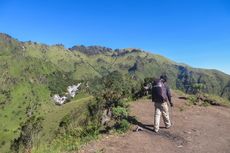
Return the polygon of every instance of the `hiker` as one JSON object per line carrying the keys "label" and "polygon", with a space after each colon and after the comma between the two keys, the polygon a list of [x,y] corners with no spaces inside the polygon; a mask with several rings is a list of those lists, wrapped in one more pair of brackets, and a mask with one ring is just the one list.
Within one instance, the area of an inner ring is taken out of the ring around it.
{"label": "hiker", "polygon": [[152,101],[155,102],[155,107],[154,124],[154,131],[157,132],[159,131],[160,121],[160,117],[162,113],[164,123],[165,123],[166,128],[170,128],[171,126],[171,124],[169,116],[169,112],[168,105],[167,101],[169,101],[171,107],[173,107],[173,104],[171,98],[171,93],[169,88],[166,83],[167,81],[167,77],[166,75],[162,75],[161,74],[160,79],[158,79],[153,82],[152,91]]}

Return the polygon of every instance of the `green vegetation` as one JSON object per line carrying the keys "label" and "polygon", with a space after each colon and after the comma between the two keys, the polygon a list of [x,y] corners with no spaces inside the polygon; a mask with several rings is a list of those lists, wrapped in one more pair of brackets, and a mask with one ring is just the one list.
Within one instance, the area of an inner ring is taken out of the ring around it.
{"label": "green vegetation", "polygon": [[[21,152],[28,150],[37,153],[60,152],[78,150],[81,145],[90,140],[98,137],[101,132],[116,131],[120,133],[124,132],[129,129],[128,101],[135,99],[146,94],[142,86],[149,83],[153,78],[157,78],[163,73],[169,76],[169,82],[170,86],[190,94],[207,93],[200,97],[208,103],[214,103],[229,104],[230,94],[230,76],[215,70],[211,70],[195,69],[185,65],[176,63],[159,55],[152,54],[136,49],[124,49],[114,51],[108,48],[96,46],[88,47],[74,47],[70,49],[66,49],[61,45],[56,45],[50,46],[33,42],[21,42],[5,34],[0,34],[0,110],[0,121],[2,124],[0,128],[0,152]],[[79,83],[80,81],[82,84],[80,93],[69,102],[61,106],[55,105],[52,99],[53,94],[65,95],[67,86]],[[189,97],[194,104],[198,102],[196,97]],[[101,120],[104,119],[103,125]]]}
{"label": "green vegetation", "polygon": [[97,138],[99,133],[99,123],[98,118],[92,115],[88,108],[92,105],[93,101],[87,100],[89,101],[85,101],[80,104],[76,108],[62,114],[66,114],[59,119],[56,126],[56,130],[55,127],[51,127],[55,130],[54,134],[56,135],[50,135],[50,140],[45,142],[41,142],[37,148],[34,148],[34,152],[39,153],[52,152],[59,153],[57,152],[70,151],[75,151],[79,149],[81,145],[89,141],[90,140]]}
{"label": "green vegetation", "polygon": [[124,119],[128,117],[128,113],[126,108],[119,106],[118,107],[114,107],[112,110],[113,117],[118,120],[120,120]]}
{"label": "green vegetation", "polygon": [[128,120],[127,122],[128,114],[128,103],[127,105],[128,100],[132,98],[135,93],[131,92],[138,87],[136,87],[138,83],[138,82],[134,80],[133,79],[133,82],[131,77],[127,75],[123,75],[117,71],[115,71],[98,80],[98,85],[100,85],[96,90],[92,88],[93,92],[92,92],[96,98],[96,99],[98,106],[102,112],[101,111],[102,116],[103,117],[109,119],[104,122],[102,117],[102,120],[102,125],[103,123],[107,133],[110,130],[114,130],[114,129],[120,133],[120,132],[124,132],[128,129],[129,125]]}
{"label": "green vegetation", "polygon": [[130,123],[125,119],[122,119],[122,120],[116,123],[115,126],[116,130],[118,133],[122,133],[126,132],[129,128],[130,127]]}

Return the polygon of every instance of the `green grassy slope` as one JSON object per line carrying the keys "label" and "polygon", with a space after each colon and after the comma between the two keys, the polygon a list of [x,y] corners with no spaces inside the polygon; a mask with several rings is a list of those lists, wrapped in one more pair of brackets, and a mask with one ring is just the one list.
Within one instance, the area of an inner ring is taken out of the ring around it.
{"label": "green grassy slope", "polygon": [[[9,151],[10,141],[19,136],[21,124],[27,120],[28,116],[28,112],[32,111],[33,113],[44,117],[43,126],[44,127],[41,133],[41,138],[45,140],[53,135],[61,119],[69,112],[73,109],[76,109],[91,99],[90,95],[84,95],[61,107],[54,105],[51,98],[54,92],[64,92],[67,86],[79,80],[87,80],[96,77],[100,77],[109,73],[115,70],[122,72],[124,74],[129,74],[137,78],[142,80],[147,77],[159,77],[162,73],[166,73],[169,77],[169,83],[173,88],[190,91],[189,86],[194,83],[201,83],[205,84],[204,92],[224,97],[230,99],[230,76],[219,71],[215,70],[196,69],[183,64],[179,64],[164,57],[159,55],[153,54],[136,49],[125,49],[117,51],[112,51],[103,47],[103,52],[96,53],[91,55],[91,48],[87,48],[87,54],[81,51],[71,49],[67,49],[60,45],[56,45],[50,46],[33,42],[21,42],[5,34],[0,34],[0,112],[0,121],[2,125],[0,128],[0,152],[4,152]],[[93,46],[93,51],[96,49]],[[101,48],[95,47],[100,50]]]}
{"label": "green grassy slope", "polygon": [[230,76],[219,71],[215,70],[198,69],[187,66],[188,65],[179,64],[164,57],[160,55],[155,54],[151,54],[140,50],[134,49],[125,49],[125,54],[119,54],[119,52],[108,50],[108,52],[99,53],[90,55],[90,50],[87,50],[86,55],[82,52],[75,50],[70,50],[66,49],[62,46],[49,46],[40,44],[28,43],[24,43],[25,48],[26,52],[26,56],[33,57],[49,61],[53,63],[61,69],[67,72],[71,72],[75,79],[89,79],[96,76],[101,76],[106,74],[111,71],[116,70],[120,71],[124,73],[130,73],[142,79],[146,77],[158,77],[163,73],[168,74],[171,86],[174,88],[184,89],[186,85],[184,81],[188,79],[192,85],[192,83],[202,83],[206,84],[204,91],[205,92],[222,96],[229,98],[229,93],[226,93],[228,88],[228,84]]}

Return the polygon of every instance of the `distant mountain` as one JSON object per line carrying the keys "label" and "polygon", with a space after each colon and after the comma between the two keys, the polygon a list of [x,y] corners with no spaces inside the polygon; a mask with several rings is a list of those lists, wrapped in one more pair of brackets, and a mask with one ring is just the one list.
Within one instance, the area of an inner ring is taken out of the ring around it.
{"label": "distant mountain", "polygon": [[69,48],[69,50],[74,51],[78,51],[88,55],[94,55],[101,54],[109,52],[110,52],[114,51],[110,48],[103,47],[99,46],[87,46],[87,47],[83,45],[79,45],[81,46],[74,46],[71,48]]}
{"label": "distant mountain", "polygon": [[[0,33],[0,85],[0,120],[2,124],[0,128],[0,148],[1,152],[5,152],[10,146],[10,142],[15,138],[19,136],[19,129],[21,124],[24,123],[31,109],[35,113],[46,115],[47,117],[49,113],[61,111],[51,103],[51,96],[55,93],[60,92],[71,83],[81,80],[88,80],[97,77],[101,77],[115,70],[125,74],[132,75],[134,79],[138,79],[143,80],[148,77],[158,77],[163,73],[167,74],[169,78],[169,83],[172,88],[182,90],[189,93],[192,92],[192,85],[196,83],[201,83],[205,85],[203,91],[207,93],[213,94],[230,99],[230,76],[222,72],[215,70],[198,69],[182,64],[177,63],[160,55],[154,54],[138,49],[133,48],[123,49],[118,49],[114,50],[110,48],[98,46],[74,46],[68,49],[60,44],[49,46],[51,45],[42,44],[30,41],[26,42],[22,42],[6,34]],[[44,124],[55,120],[48,117],[44,122]],[[66,106],[66,110],[70,111],[71,107]],[[52,123],[46,126],[54,126]],[[59,112],[59,118],[65,115],[61,116]]]}
{"label": "distant mountain", "polygon": [[169,76],[169,80],[172,87],[189,92],[189,86],[194,83],[202,83],[206,85],[204,92],[210,93],[225,97],[230,98],[229,87],[230,76],[217,70],[210,70],[193,68],[189,66],[177,63],[157,54],[152,54],[139,49],[132,48],[126,49],[119,49],[113,50],[110,48],[99,46],[73,46],[72,48],[66,49],[62,44],[50,46],[43,44],[39,44],[35,42],[21,42],[6,34],[1,33],[0,36],[1,50],[0,55],[5,53],[14,55],[14,52],[16,52],[25,58],[33,58],[40,61],[45,61],[51,63],[61,71],[70,72],[74,77],[74,79],[88,79],[95,76],[100,76],[112,71],[117,70],[123,73],[128,73],[142,79],[146,77],[159,77],[160,74],[165,73]]}

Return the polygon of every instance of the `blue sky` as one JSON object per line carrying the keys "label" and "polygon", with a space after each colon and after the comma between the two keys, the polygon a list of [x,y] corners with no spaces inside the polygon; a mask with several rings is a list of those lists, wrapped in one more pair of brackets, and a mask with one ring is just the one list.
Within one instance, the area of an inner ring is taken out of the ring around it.
{"label": "blue sky", "polygon": [[8,34],[20,40],[25,41],[30,40],[50,44],[63,43],[67,48],[77,44],[90,45],[100,45],[114,48],[127,48],[131,47],[143,49],[153,53],[157,53],[165,56],[179,63],[185,63],[195,67],[214,69],[218,69],[226,73],[230,74],[230,2],[227,0],[160,0],[156,1],[152,0],[55,0],[0,0],[0,31]]}

